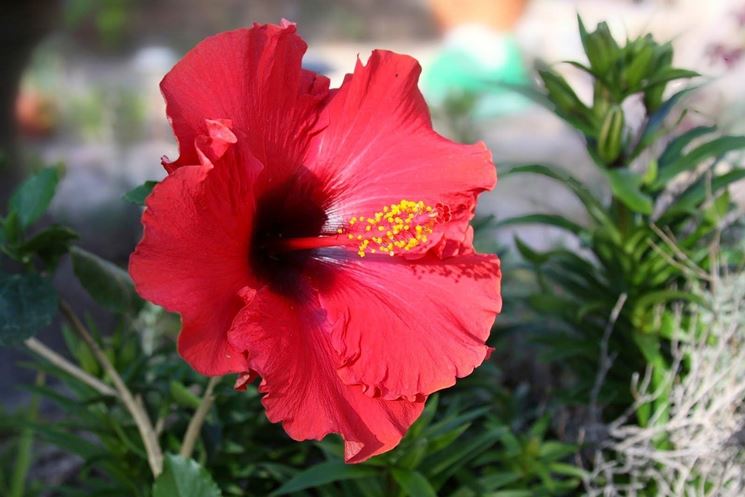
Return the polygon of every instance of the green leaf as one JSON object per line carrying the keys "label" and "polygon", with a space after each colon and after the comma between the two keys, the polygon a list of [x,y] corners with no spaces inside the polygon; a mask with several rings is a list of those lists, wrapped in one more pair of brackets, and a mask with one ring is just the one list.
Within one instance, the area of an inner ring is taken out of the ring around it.
{"label": "green leaf", "polygon": [[535,495],[532,491],[526,490],[505,490],[484,494],[484,497],[535,497]]}
{"label": "green leaf", "polygon": [[656,188],[663,188],[671,180],[676,176],[681,173],[695,168],[704,161],[717,157],[721,157],[735,150],[745,149],[745,136],[722,136],[701,145],[695,148],[687,154],[674,161],[665,164],[660,163],[658,178],[653,185]]}
{"label": "green leaf", "polygon": [[32,336],[51,323],[57,311],[57,298],[55,290],[50,281],[34,273],[8,275],[0,272],[0,345],[16,344]]}
{"label": "green leaf", "polygon": [[416,471],[396,468],[392,468],[392,473],[394,478],[409,497],[436,497],[436,493],[426,478],[420,473]]}
{"label": "green leaf", "polygon": [[551,472],[556,474],[584,479],[588,477],[589,473],[582,468],[570,464],[560,463],[552,463],[548,465]]}
{"label": "green leaf", "polygon": [[708,178],[703,178],[696,183],[673,202],[669,209],[665,212],[665,216],[674,215],[679,213],[692,211],[707,199],[708,195],[716,196],[717,192],[735,182],[745,179],[745,169],[735,169],[712,179],[710,184],[707,184]]}
{"label": "green leaf", "polygon": [[698,88],[690,87],[681,90],[671,96],[659,106],[656,111],[649,116],[642,132],[640,141],[632,156],[634,156],[651,143],[657,134],[661,129],[667,117],[681,99]]}
{"label": "green leaf", "polygon": [[142,184],[124,194],[123,199],[133,204],[140,206],[144,206],[146,198],[149,196],[153,189],[158,183],[157,181],[147,181]]}
{"label": "green leaf", "polygon": [[548,68],[544,67],[538,69],[538,74],[542,80],[549,99],[553,105],[553,109],[555,113],[581,132],[588,136],[594,136],[596,133],[594,117],[590,110],[579,98],[563,76]]}
{"label": "green leaf", "polygon": [[142,301],[136,293],[131,279],[128,273],[114,264],[78,247],[73,247],[71,251],[73,270],[83,286],[97,303],[115,312],[133,312],[141,307]]}
{"label": "green leaf", "polygon": [[77,234],[69,228],[57,225],[53,225],[38,233],[18,247],[18,251],[24,254],[33,255],[37,255],[45,263],[48,268],[55,268],[60,258],[69,251],[72,242],[78,238]]}
{"label": "green leaf", "polygon": [[649,88],[663,83],[667,83],[674,80],[683,79],[689,79],[699,77],[700,73],[691,70],[676,68],[667,68],[660,72],[656,75],[647,79],[640,89],[642,91],[649,89]]}
{"label": "green leaf", "polygon": [[4,220],[2,226],[3,230],[3,243],[14,244],[18,242],[22,238],[23,230],[20,222],[20,218],[17,212],[11,211]]}
{"label": "green leaf", "polygon": [[646,43],[637,54],[636,53],[630,63],[624,70],[624,75],[629,88],[634,89],[645,77],[648,73],[655,54],[655,48],[654,44]]}
{"label": "green leaf", "polygon": [[691,129],[671,140],[659,158],[658,162],[661,167],[665,166],[680,158],[683,151],[691,142],[697,138],[716,131],[716,126],[700,126]]}
{"label": "green leaf", "polygon": [[654,305],[665,304],[677,300],[681,300],[707,308],[710,306],[704,298],[696,294],[679,290],[659,290],[648,292],[638,299],[634,306],[634,310],[646,310],[647,307]]}
{"label": "green leaf", "polygon": [[171,380],[170,385],[170,393],[175,402],[181,406],[188,407],[188,408],[197,409],[201,403],[201,399],[195,394],[180,382],[175,380]]}
{"label": "green leaf", "polygon": [[635,212],[638,212],[647,215],[651,215],[653,207],[651,198],[640,190],[643,177],[638,174],[628,169],[613,169],[604,171],[614,195],[618,198],[628,207]]}
{"label": "green leaf", "polygon": [[542,459],[547,459],[553,461],[562,459],[569,455],[576,454],[578,450],[576,446],[572,444],[569,444],[556,441],[546,441],[540,446],[539,455]]}
{"label": "green leaf", "polygon": [[527,164],[513,167],[501,175],[503,177],[515,174],[535,174],[544,176],[558,181],[572,191],[587,209],[589,215],[601,224],[611,226],[606,213],[605,208],[599,200],[590,192],[588,188],[573,176],[563,171],[557,167],[538,164]]}
{"label": "green leaf", "polygon": [[502,426],[497,426],[482,433],[475,437],[466,439],[451,446],[448,450],[427,456],[420,467],[430,478],[434,487],[437,488],[446,481],[449,476],[492,447],[509,428]]}
{"label": "green leaf", "polygon": [[563,229],[577,235],[587,230],[585,228],[564,217],[559,215],[535,213],[508,218],[499,221],[494,224],[495,227],[501,227],[522,224],[540,224],[547,225]]}
{"label": "green leaf", "polygon": [[221,492],[208,472],[193,460],[188,460],[179,455],[167,454],[164,461],[164,471],[153,484],[153,497],[222,497]]}
{"label": "green leaf", "polygon": [[341,462],[324,462],[309,468],[299,473],[270,495],[275,496],[284,495],[306,489],[312,488],[334,482],[377,476],[380,472],[377,468],[366,466],[352,465],[348,465]]}
{"label": "green leaf", "polygon": [[518,237],[514,235],[514,240],[516,248],[522,257],[527,261],[533,264],[538,265],[543,264],[548,261],[550,257],[548,254],[539,252],[534,250],[530,247]]}
{"label": "green leaf", "polygon": [[47,168],[40,171],[24,181],[12,195],[9,202],[10,210],[17,213],[22,227],[26,228],[41,217],[47,209],[55,193],[60,177],[60,172],[59,168]]}
{"label": "green leaf", "polygon": [[522,475],[513,471],[498,471],[500,472],[491,473],[479,479],[480,486],[487,490],[495,490],[501,487],[503,487],[521,479]]}

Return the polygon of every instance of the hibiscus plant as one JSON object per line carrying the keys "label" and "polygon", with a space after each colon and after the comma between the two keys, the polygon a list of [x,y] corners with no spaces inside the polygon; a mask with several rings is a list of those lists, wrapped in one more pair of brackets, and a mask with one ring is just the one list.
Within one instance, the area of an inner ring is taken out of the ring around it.
{"label": "hibiscus plant", "polygon": [[[565,394],[547,399],[536,385],[509,379],[496,359],[510,353],[490,331],[501,309],[501,268],[497,255],[476,252],[472,222],[478,195],[494,187],[497,175],[486,145],[454,143],[433,131],[426,103],[417,87],[419,64],[409,57],[378,49],[333,91],[327,79],[300,66],[306,46],[290,22],[217,34],[196,46],[164,77],[161,87],[179,147],[178,159],[163,159],[165,179],[145,183],[124,196],[142,209],[143,236],[124,270],[125,261],[110,262],[80,247],[75,232],[44,217],[65,169],[60,166],[41,169],[16,188],[0,220],[0,345],[26,349],[36,381],[27,387],[31,402],[13,414],[0,411],[0,433],[9,435],[0,450],[0,495],[184,497],[295,495],[390,497],[514,497],[580,495],[588,477],[585,448],[603,438],[594,428],[632,406],[639,426],[664,421],[676,323],[696,334],[695,306],[707,305],[688,284],[708,285],[719,264],[731,263],[724,231],[736,221],[727,187],[745,174],[724,161],[745,145],[745,138],[719,135],[710,125],[677,131],[688,87],[669,95],[668,83],[697,76],[672,66],[672,47],[644,36],[619,45],[603,23],[592,33],[579,26],[589,64],[572,63],[593,78],[593,105],[585,104],[558,71],[542,66],[543,102],[582,134],[589,153],[610,187],[605,198],[559,167],[534,164],[517,166],[500,174],[540,174],[564,183],[587,208],[587,222],[544,213],[503,220],[497,226],[537,223],[562,228],[580,241],[581,249],[533,250],[517,237],[516,247],[530,273],[534,289],[522,300],[538,319],[536,342],[541,357],[556,362]],[[81,314],[54,287],[61,262],[69,259],[76,279],[100,308],[95,315]],[[75,456],[52,477],[41,477],[39,447]],[[635,406],[629,386],[646,369],[659,396]],[[566,410],[590,415],[577,417],[584,439],[558,425]],[[646,112],[640,126],[631,126],[625,104],[637,98]],[[56,323],[64,345],[56,348],[36,334]],[[513,331],[536,330],[535,323],[510,319]],[[663,450],[671,441],[658,436],[654,441]],[[724,247],[712,258],[713,242]],[[456,129],[471,136],[471,124]]]}

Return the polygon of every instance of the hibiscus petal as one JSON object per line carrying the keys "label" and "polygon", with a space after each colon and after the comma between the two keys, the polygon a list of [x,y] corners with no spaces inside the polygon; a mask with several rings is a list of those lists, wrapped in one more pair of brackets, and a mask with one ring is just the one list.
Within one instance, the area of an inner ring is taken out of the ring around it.
{"label": "hibiscus petal", "polygon": [[218,375],[249,370],[245,358],[227,342],[227,333],[233,318],[243,305],[237,291],[249,283],[248,255],[253,209],[251,189],[261,165],[252,157],[239,157],[236,148],[226,153],[217,165],[185,166],[180,168],[157,185],[147,200],[142,219],[144,230],[143,238],[130,258],[130,272],[140,296],[181,314],[183,323],[178,345],[180,353],[191,366],[202,374]]}
{"label": "hibiscus petal", "polygon": [[339,90],[334,94],[324,111],[323,121],[329,125],[313,139],[304,163],[325,183],[333,198],[330,212],[338,223],[353,216],[370,215],[384,206],[405,199],[432,204],[447,204],[456,216],[446,229],[459,241],[465,238],[466,223],[472,215],[477,193],[494,188],[497,176],[489,152],[483,143],[468,146],[451,142],[433,131],[427,106],[417,86],[420,67],[414,58],[376,49],[365,66],[358,61],[354,74],[347,77]]}
{"label": "hibiscus petal", "polygon": [[360,386],[345,385],[336,374],[337,357],[330,343],[331,336],[323,327],[323,315],[313,311],[313,297],[308,297],[301,302],[290,300],[265,288],[258,291],[255,295],[239,313],[229,334],[230,342],[235,348],[246,351],[250,367],[263,378],[259,389],[265,393],[262,401],[271,422],[280,422],[294,440],[321,439],[329,433],[339,433],[345,439],[345,461],[360,462],[396,446],[408,428],[422,412],[424,399],[414,402],[402,400],[389,401],[365,395]]}
{"label": "hibiscus petal", "polygon": [[439,259],[431,254],[414,262],[382,256],[346,260],[338,269],[332,286],[320,295],[321,304],[333,326],[332,344],[341,357],[342,365],[338,373],[347,384],[361,384],[370,387],[369,393],[388,399],[404,398],[414,399],[453,385],[456,379],[470,374],[487,356],[490,349],[485,344],[495,317],[501,309],[499,260],[494,256],[471,254]]}
{"label": "hibiscus petal", "polygon": [[301,68],[301,60],[308,45],[297,35],[295,25],[285,22],[281,25],[255,25],[251,28],[232,31],[209,37],[185,55],[163,79],[161,89],[167,104],[167,113],[179,143],[180,158],[173,162],[163,161],[169,173],[179,167],[198,163],[197,153],[193,145],[196,136],[207,135],[205,119],[225,118],[232,121],[234,131],[251,149],[258,160],[272,169],[280,169],[299,164],[311,132],[318,119],[318,109],[328,92],[328,79]]}

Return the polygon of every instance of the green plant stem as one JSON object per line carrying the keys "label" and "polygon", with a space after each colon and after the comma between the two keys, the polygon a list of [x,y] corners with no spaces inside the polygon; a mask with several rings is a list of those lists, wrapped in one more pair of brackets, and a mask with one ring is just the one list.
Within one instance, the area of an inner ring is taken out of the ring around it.
{"label": "green plant stem", "polygon": [[626,205],[614,196],[612,199],[611,207],[611,211],[615,213],[618,228],[620,233],[625,237],[630,232],[632,225],[632,213]]}
{"label": "green plant stem", "polygon": [[[12,476],[10,487],[9,497],[24,497],[26,481],[32,462],[33,428],[29,426],[23,429],[20,438],[16,458],[16,462]],[[31,399],[31,403],[27,415],[28,421],[33,423],[36,419],[38,415],[39,401],[39,396],[34,394]],[[44,384],[45,376],[43,372],[38,372],[36,378],[36,386],[40,386]]]}
{"label": "green plant stem", "polygon": [[221,379],[220,377],[211,377],[208,383],[200,403],[190,421],[184,436],[180,451],[180,455],[187,459],[191,457],[202,426],[211,407],[214,402],[215,397],[213,394],[214,389]]}
{"label": "green plant stem", "polygon": [[154,428],[144,407],[137,402],[123,380],[85,326],[66,302],[61,299],[60,308],[62,313],[74,329],[86,343],[104,370],[111,379],[120,399],[133,418],[140,434],[146,451],[149,465],[153,475],[156,479],[162,472],[163,466],[163,455],[157,439]]}
{"label": "green plant stem", "polygon": [[25,345],[32,351],[42,357],[55,366],[69,374],[92,388],[102,395],[116,397],[117,393],[113,388],[86,372],[51,349],[35,338],[30,338],[25,341]]}

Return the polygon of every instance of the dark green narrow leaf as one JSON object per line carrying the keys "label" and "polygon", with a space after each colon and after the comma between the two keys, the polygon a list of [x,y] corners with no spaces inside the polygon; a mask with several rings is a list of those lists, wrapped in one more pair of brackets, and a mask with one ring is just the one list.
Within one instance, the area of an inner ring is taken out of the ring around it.
{"label": "dark green narrow leaf", "polygon": [[692,170],[704,161],[723,156],[733,151],[745,149],[745,136],[722,136],[700,145],[692,150],[687,154],[680,157],[676,160],[672,162],[664,164],[660,163],[659,171],[657,180],[652,184],[656,188],[663,188],[671,180],[681,173],[687,171]]}
{"label": "dark green narrow leaf", "polygon": [[83,286],[94,299],[101,305],[113,311],[120,312],[127,312],[136,311],[142,305],[142,301],[136,293],[131,279],[128,273],[116,265],[78,247],[73,247],[71,251],[73,270]]}
{"label": "dark green narrow leaf", "polygon": [[600,201],[592,194],[588,188],[573,176],[558,167],[539,164],[528,164],[513,167],[501,175],[503,177],[515,174],[536,174],[550,178],[559,182],[572,191],[583,204],[587,210],[589,215],[597,221],[610,227],[605,208]]}
{"label": "dark green narrow leaf", "polygon": [[519,237],[515,236],[514,240],[516,248],[522,257],[528,262],[534,264],[539,265],[543,264],[549,260],[550,256],[549,254],[539,252],[534,250],[525,243]]}
{"label": "dark green narrow leaf", "polygon": [[500,227],[523,224],[540,224],[547,225],[563,229],[577,235],[586,229],[563,216],[557,215],[536,213],[512,217],[497,221],[493,226]]}
{"label": "dark green narrow leaf", "polygon": [[426,478],[419,472],[412,470],[392,468],[393,477],[409,497],[437,497],[434,490]]}
{"label": "dark green narrow leaf", "polygon": [[6,345],[18,343],[34,335],[40,330],[51,323],[57,311],[57,298],[55,290],[49,280],[33,273],[8,275],[0,272],[0,345]]}
{"label": "dark green narrow leaf", "polygon": [[123,199],[133,204],[140,206],[144,206],[146,197],[151,193],[153,189],[158,183],[157,181],[147,181],[142,184],[124,194]]}
{"label": "dark green narrow leaf", "polygon": [[309,468],[296,475],[271,494],[273,496],[285,495],[290,493],[323,485],[330,483],[352,479],[371,477],[378,475],[378,469],[373,467],[349,465],[339,462],[325,462]]}
{"label": "dark green narrow leaf", "polygon": [[167,454],[164,461],[164,471],[153,484],[153,497],[222,497],[221,492],[208,472],[193,460],[188,460],[179,455]]}
{"label": "dark green narrow leaf", "polygon": [[715,131],[717,127],[713,126],[700,126],[691,129],[672,139],[658,159],[658,163],[659,167],[663,167],[680,157],[684,149],[695,139]]}
{"label": "dark green narrow leaf", "polygon": [[10,210],[17,213],[20,222],[23,227],[27,227],[42,216],[47,209],[53,197],[60,178],[60,173],[59,168],[46,168],[35,174],[23,182],[13,194],[10,199]]}
{"label": "dark green narrow leaf", "polygon": [[679,91],[668,98],[648,119],[643,131],[638,149],[644,148],[651,143],[652,139],[661,127],[672,110],[683,97],[694,91],[697,87],[690,87]]}

